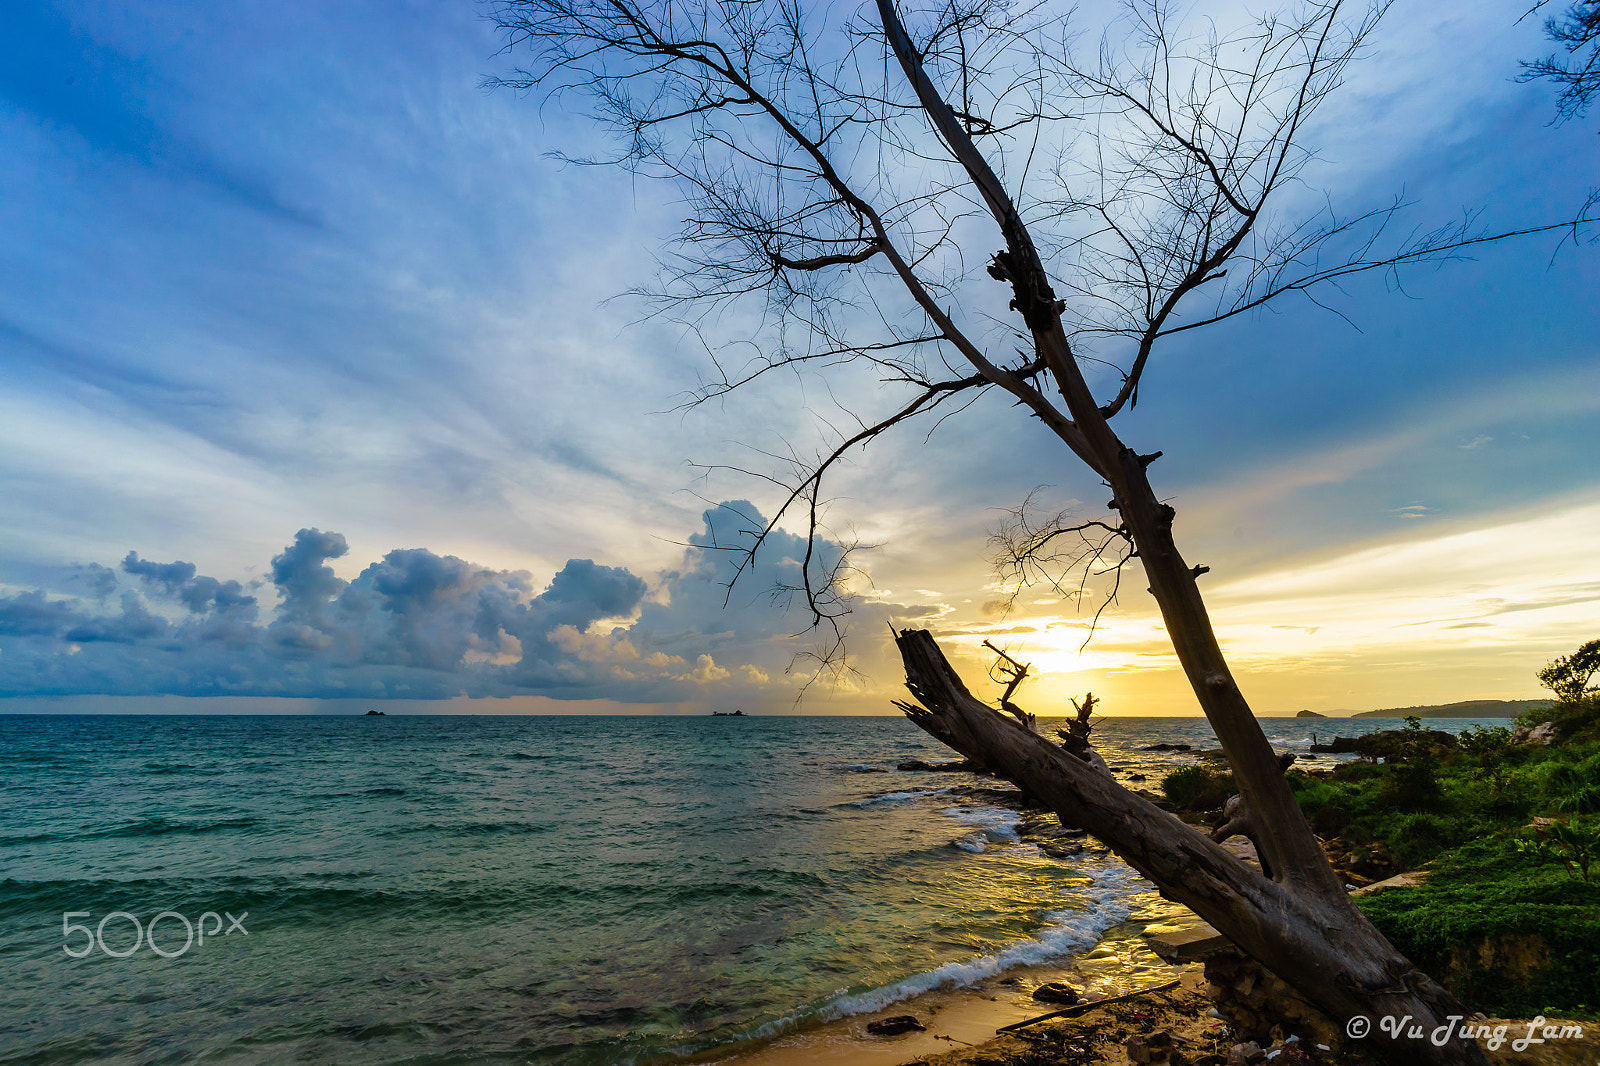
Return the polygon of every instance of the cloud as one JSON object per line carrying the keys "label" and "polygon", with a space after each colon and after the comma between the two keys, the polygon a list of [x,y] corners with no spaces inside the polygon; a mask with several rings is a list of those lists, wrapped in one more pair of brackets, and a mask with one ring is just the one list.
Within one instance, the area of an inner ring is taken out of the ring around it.
{"label": "cloud", "polygon": [[[11,695],[82,694],[408,698],[528,695],[651,703],[714,698],[755,706],[803,645],[793,633],[805,623],[784,610],[796,587],[805,541],[778,529],[751,561],[743,552],[765,523],[753,504],[733,500],[705,511],[702,530],[689,537],[681,565],[649,582],[628,570],[572,558],[541,586],[528,571],[488,568],[422,548],[393,549],[346,582],[329,564],[350,554],[349,542],[339,533],[303,527],[265,569],[278,603],[266,611],[239,581],[206,576],[190,561],[158,562],[128,551],[120,570],[138,580],[111,612],[89,595],[57,595],[41,587],[0,598],[0,693]],[[65,576],[60,583],[106,589],[110,570],[92,563]],[[825,563],[837,558],[840,546],[826,541],[816,548]]]}
{"label": "cloud", "polygon": [[47,601],[44,592],[35,590],[0,600],[0,635],[23,636],[53,636],[75,620],[77,615],[69,604],[63,601]]}
{"label": "cloud", "polygon": [[113,617],[97,617],[84,620],[66,632],[63,640],[76,644],[107,642],[122,644],[132,644],[166,635],[169,625],[165,619],[152,615],[135,593],[123,593],[121,615]]}
{"label": "cloud", "polygon": [[[210,609],[243,618],[255,618],[257,601],[254,596],[246,594],[238,581],[223,582],[211,577],[197,575],[195,564],[179,561],[163,564],[141,559],[131,550],[120,565],[123,571],[140,577],[148,587],[158,588],[181,602],[193,613],[203,613]],[[90,564],[87,569],[107,591],[114,586],[115,576],[96,564]],[[104,578],[110,578],[110,585],[106,585]],[[104,576],[94,571],[104,571]]]}

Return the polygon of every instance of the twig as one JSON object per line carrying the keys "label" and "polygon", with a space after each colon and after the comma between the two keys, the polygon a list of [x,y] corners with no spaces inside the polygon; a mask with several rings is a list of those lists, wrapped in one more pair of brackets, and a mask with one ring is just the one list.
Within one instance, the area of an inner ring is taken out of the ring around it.
{"label": "twig", "polygon": [[1124,1001],[1144,995],[1168,990],[1181,984],[1178,979],[1163,985],[1134,991],[1088,1003],[1079,1004],[1060,1010],[1035,1017],[997,1029],[996,1033],[1010,1033],[1039,1022],[1059,1017],[1074,1016],[1108,1004]]}

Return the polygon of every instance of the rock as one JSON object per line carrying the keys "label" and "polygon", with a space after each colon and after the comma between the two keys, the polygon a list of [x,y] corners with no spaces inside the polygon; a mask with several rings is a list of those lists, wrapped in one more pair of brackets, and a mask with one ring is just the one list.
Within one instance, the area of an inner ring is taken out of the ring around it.
{"label": "rock", "polygon": [[1231,943],[1213,928],[1205,924],[1199,924],[1188,929],[1146,937],[1152,951],[1169,964],[1176,965],[1192,962],[1214,952],[1226,949]]}
{"label": "rock", "polygon": [[895,769],[902,771],[951,772],[971,772],[981,769],[967,760],[947,762],[928,762],[917,760],[912,760],[899,763]]}
{"label": "rock", "polygon": [[1555,723],[1550,720],[1530,729],[1526,727],[1518,727],[1513,734],[1513,743],[1528,745],[1548,746],[1556,740],[1557,732]]}
{"label": "rock", "polygon": [[1306,709],[1297,713],[1296,718],[1325,718],[1328,716]]}
{"label": "rock", "polygon": [[1369,759],[1383,758],[1387,761],[1400,761],[1419,748],[1448,749],[1456,746],[1457,740],[1454,735],[1440,730],[1387,730],[1348,738],[1331,736],[1327,743],[1313,743],[1310,747],[1311,752],[1356,754]]}
{"label": "rock", "polygon": [[1070,1005],[1080,1002],[1081,992],[1063,983],[1052,982],[1037,987],[1032,994],[1032,998],[1036,1001],[1055,1004]]}
{"label": "rock", "polygon": [[1160,751],[1187,752],[1192,750],[1191,745],[1179,743],[1160,743],[1142,747],[1137,750],[1146,751]]}
{"label": "rock", "polygon": [[1168,1063],[1173,1047],[1173,1038],[1170,1030],[1149,1034],[1131,1036],[1125,1044],[1130,1061],[1134,1063]]}
{"label": "rock", "polygon": [[868,1033],[875,1035],[897,1035],[910,1031],[924,1031],[926,1027],[921,1024],[914,1016],[905,1015],[882,1019],[868,1023],[866,1027]]}
{"label": "rock", "polygon": [[1233,1046],[1229,1052],[1227,1062],[1229,1066],[1243,1066],[1262,1061],[1266,1054],[1257,1042],[1251,1041],[1246,1043]]}

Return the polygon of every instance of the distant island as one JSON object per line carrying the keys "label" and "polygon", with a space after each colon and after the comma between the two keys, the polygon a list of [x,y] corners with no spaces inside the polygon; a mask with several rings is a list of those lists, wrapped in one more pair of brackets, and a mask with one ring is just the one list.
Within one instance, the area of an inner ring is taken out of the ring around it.
{"label": "distant island", "polygon": [[374,709],[366,712],[364,716],[386,716],[386,712]]}
{"label": "distant island", "polygon": [[737,709],[733,712],[721,712],[713,711],[711,716],[724,717],[746,717],[742,709]]}
{"label": "distant island", "polygon": [[1300,718],[1325,718],[1329,716],[1307,709],[1299,711],[1295,717]]}
{"label": "distant island", "polygon": [[1403,718],[1409,716],[1424,718],[1511,718],[1532,710],[1542,710],[1552,706],[1553,701],[1546,699],[1524,700],[1472,700],[1440,705],[1393,708],[1354,713],[1351,718]]}

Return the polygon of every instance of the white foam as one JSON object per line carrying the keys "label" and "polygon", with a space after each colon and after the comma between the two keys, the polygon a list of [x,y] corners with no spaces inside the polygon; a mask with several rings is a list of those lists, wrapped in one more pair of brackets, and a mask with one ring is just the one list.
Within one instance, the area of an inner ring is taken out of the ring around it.
{"label": "white foam", "polygon": [[984,853],[987,849],[987,840],[982,832],[970,834],[951,843],[956,847],[977,854]]}
{"label": "white foam", "polygon": [[939,788],[937,789],[922,789],[883,793],[869,798],[848,803],[843,806],[863,808],[887,804],[904,803],[931,796],[939,795],[948,792],[951,788]]}
{"label": "white foam", "polygon": [[961,824],[979,827],[977,832],[970,833],[953,842],[956,847],[975,853],[983,853],[991,842],[1017,844],[1020,840],[1018,829],[1022,817],[1018,812],[1002,807],[948,807],[945,812]]}
{"label": "white foam", "polygon": [[842,995],[824,1004],[819,1013],[825,1020],[878,1011],[898,1002],[944,986],[965,987],[1018,966],[1042,964],[1092,948],[1106,931],[1126,920],[1134,908],[1132,896],[1148,887],[1135,871],[1119,862],[1105,866],[1076,896],[1088,906],[1045,913],[1046,926],[1034,938],[1012,945],[992,955],[980,955],[966,961],[948,963],[933,970],[911,976],[893,984],[855,994]]}

